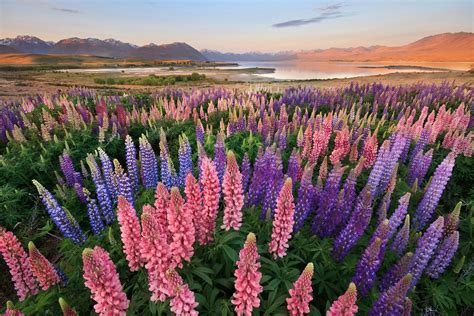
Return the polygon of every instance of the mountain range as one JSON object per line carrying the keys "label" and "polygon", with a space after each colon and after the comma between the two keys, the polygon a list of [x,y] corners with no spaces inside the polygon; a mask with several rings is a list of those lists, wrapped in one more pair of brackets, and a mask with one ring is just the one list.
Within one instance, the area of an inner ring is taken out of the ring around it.
{"label": "mountain range", "polygon": [[141,47],[113,39],[102,40],[94,38],[83,39],[75,37],[61,40],[57,42],[48,42],[33,36],[19,36],[15,38],[0,39],[0,53],[66,54],[71,55],[89,55],[118,58],[131,58],[151,60],[236,61],[278,61],[287,60],[310,61],[357,61],[361,62],[372,61],[453,61],[474,62],[474,32],[461,32],[457,33],[445,33],[426,37],[409,44],[395,47],[378,45],[365,47],[317,49],[313,50],[270,53],[249,52],[245,53],[225,53],[207,49],[199,51],[184,42],[157,45],[152,43]]}

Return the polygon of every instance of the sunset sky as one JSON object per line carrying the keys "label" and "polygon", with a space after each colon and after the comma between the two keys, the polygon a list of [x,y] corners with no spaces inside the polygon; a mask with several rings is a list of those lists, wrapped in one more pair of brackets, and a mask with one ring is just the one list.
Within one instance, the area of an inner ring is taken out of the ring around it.
{"label": "sunset sky", "polygon": [[0,0],[0,38],[22,35],[33,35],[46,40],[57,40],[70,37],[93,37],[102,39],[113,38],[139,45],[154,43],[186,42],[194,47],[236,52],[251,51],[279,51],[339,47],[368,46],[377,44],[394,46],[411,42],[425,36],[446,32],[473,31],[474,19],[473,1],[437,0],[394,1],[390,0],[341,1],[247,0],[234,1],[222,0],[187,0],[159,1],[145,0],[125,1],[88,0],[78,1],[34,0]]}

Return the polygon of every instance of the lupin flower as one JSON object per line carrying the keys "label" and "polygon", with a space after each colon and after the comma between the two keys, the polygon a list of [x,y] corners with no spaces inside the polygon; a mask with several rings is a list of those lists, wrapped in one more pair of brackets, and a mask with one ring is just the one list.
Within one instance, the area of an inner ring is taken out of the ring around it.
{"label": "lupin flower", "polygon": [[134,191],[138,191],[138,184],[139,178],[138,174],[137,155],[135,146],[132,139],[128,134],[125,139],[125,148],[126,154],[125,152],[126,159],[127,173],[129,177]]}
{"label": "lupin flower", "polygon": [[382,244],[382,240],[377,236],[374,241],[369,244],[365,251],[362,255],[356,267],[356,271],[354,276],[352,280],[357,286],[363,296],[367,295],[369,290],[371,289],[376,279],[376,274],[380,266],[381,262],[380,253]]}
{"label": "lupin flower", "polygon": [[35,295],[38,291],[38,287],[33,276],[32,268],[27,254],[23,248],[20,242],[14,234],[0,226],[0,251],[9,269],[15,289],[20,301],[22,301],[29,295]]}
{"label": "lupin flower", "polygon": [[372,167],[376,160],[378,148],[377,137],[376,133],[374,133],[371,137],[370,135],[364,145],[364,148],[361,156],[365,158],[364,164],[364,168],[368,169],[368,168]]}
{"label": "lupin flower", "polygon": [[160,142],[160,160],[161,178],[162,182],[166,185],[167,188],[171,188],[173,185],[173,180],[172,167],[170,164],[171,158],[170,160],[166,138],[164,142],[163,143],[163,138]]}
{"label": "lupin flower", "polygon": [[408,213],[405,218],[404,224],[397,234],[392,244],[391,249],[399,256],[404,252],[408,244],[410,231],[410,216]]}
{"label": "lupin flower", "polygon": [[66,300],[61,297],[59,298],[59,302],[63,315],[64,316],[78,316],[78,314],[66,301]]}
{"label": "lupin flower", "polygon": [[314,165],[310,165],[305,167],[303,174],[301,178],[300,186],[298,190],[297,201],[295,209],[295,220],[294,231],[296,232],[300,230],[303,226],[305,221],[308,217],[311,211],[312,203],[314,199],[315,191],[314,187],[312,184],[312,180]]}
{"label": "lupin flower", "polygon": [[225,171],[226,157],[224,140],[224,136],[222,133],[218,133],[214,148],[214,163],[218,174],[219,182],[220,183],[222,183]]}
{"label": "lupin flower", "polygon": [[340,262],[357,242],[363,234],[369,223],[372,215],[372,195],[370,186],[366,186],[360,193],[357,199],[355,208],[346,226],[341,231],[334,241],[332,253],[335,259]]}
{"label": "lupin flower", "polygon": [[348,288],[344,294],[340,296],[336,301],[335,300],[328,311],[327,310],[326,316],[354,316],[358,311],[358,306],[356,305],[357,297],[357,289],[355,284],[351,282]]}
{"label": "lupin flower", "polygon": [[151,188],[155,188],[158,182],[158,165],[155,153],[153,149],[146,136],[142,135],[139,139],[139,151],[141,166],[141,170],[140,170],[143,186],[148,189]]}
{"label": "lupin flower", "polygon": [[[170,197],[168,190],[165,185],[160,181],[157,185],[155,193],[155,199],[154,206],[156,211],[156,215],[160,223],[166,227],[168,226],[167,221],[167,214],[169,209]],[[171,235],[167,228],[165,229],[165,233],[167,236],[168,241],[171,241]]]}
{"label": "lupin flower", "polygon": [[413,276],[412,286],[416,285],[424,270],[428,264],[429,261],[432,257],[438,245],[443,233],[444,221],[443,217],[439,216],[437,220],[432,223],[418,241],[412,264],[412,265],[409,271]]}
{"label": "lupin flower", "polygon": [[190,290],[188,285],[184,283],[183,279],[179,275],[176,271],[170,269],[167,273],[168,292],[170,297],[172,297],[170,304],[170,309],[175,315],[180,316],[196,316],[199,314],[195,309],[199,304],[196,302],[194,293]]}
{"label": "lupin flower", "polygon": [[409,165],[409,169],[408,173],[407,184],[411,186],[417,181],[420,185],[422,183],[425,177],[432,160],[433,153],[433,149],[431,149],[424,154],[420,151],[412,160]]}
{"label": "lupin flower", "polygon": [[49,215],[55,224],[66,238],[70,238],[74,243],[79,244],[84,244],[86,237],[79,226],[77,222],[72,215],[65,209],[61,207],[53,195],[47,190],[37,181],[33,179],[33,183],[37,189],[41,199],[47,210]]}
{"label": "lupin flower", "polygon": [[385,165],[387,164],[390,157],[390,141],[386,140],[382,145],[378,153],[374,166],[371,171],[368,178],[367,183],[371,188],[371,194],[374,195],[377,191],[379,184],[385,169]]}
{"label": "lupin flower", "polygon": [[156,217],[156,209],[149,205],[145,205],[141,216],[142,228],[142,232],[140,244],[140,251],[145,264],[148,274],[149,289],[152,294],[150,300],[154,302],[158,300],[163,301],[167,298],[166,279],[166,274],[171,264],[171,253],[167,239],[166,232],[167,231],[166,222],[163,223],[157,215]]}
{"label": "lupin flower", "polygon": [[182,268],[182,260],[185,260],[189,262],[194,253],[193,246],[195,239],[195,233],[192,216],[191,209],[183,206],[184,202],[177,187],[172,187],[170,195],[170,202],[169,209],[167,214],[168,228],[171,234],[172,240],[170,245],[170,249],[175,266]]}
{"label": "lupin flower", "polygon": [[[429,184],[421,201],[418,205],[415,215],[416,228],[419,230],[425,227],[428,221],[430,221],[448,182],[451,176],[455,161],[455,157],[451,152],[441,163],[436,169],[432,179]],[[413,279],[417,279],[416,274]]]}
{"label": "lupin flower", "polygon": [[390,217],[389,220],[390,220],[390,224],[388,238],[389,239],[391,238],[398,228],[407,214],[410,197],[411,197],[411,193],[408,192],[400,198],[398,202],[398,206]]}
{"label": "lupin flower", "polygon": [[189,209],[192,217],[195,231],[196,239],[199,243],[205,243],[205,230],[202,228],[207,224],[206,219],[203,213],[203,207],[201,189],[197,181],[193,175],[189,173],[186,178],[185,188],[186,202],[185,207]]}
{"label": "lupin flower", "polygon": [[240,251],[239,256],[239,261],[237,261],[237,268],[234,274],[236,278],[235,281],[235,290],[231,302],[235,306],[235,310],[238,316],[251,316],[253,308],[258,308],[260,305],[259,295],[263,290],[260,282],[262,275],[259,271],[260,265],[256,242],[256,237],[253,233],[249,233],[243,247]]}
{"label": "lupin flower", "polygon": [[114,167],[114,177],[117,188],[117,194],[126,198],[128,202],[132,205],[134,204],[133,190],[131,182],[128,176],[124,171],[122,167],[117,159],[113,159]]}
{"label": "lupin flower", "polygon": [[244,155],[242,162],[241,170],[242,178],[242,183],[243,193],[245,194],[247,191],[249,184],[251,176],[251,167],[250,162],[247,151]]}
{"label": "lupin flower", "polygon": [[99,235],[105,228],[105,226],[103,222],[95,199],[90,198],[90,193],[87,189],[83,188],[85,197],[86,195],[87,203],[87,212],[90,224],[91,224],[92,231],[93,231],[95,235]]}
{"label": "lupin flower", "polygon": [[6,305],[6,309],[4,314],[1,315],[4,316],[24,316],[24,313],[23,313],[14,306],[13,302],[9,301],[7,301]]}
{"label": "lupin flower", "polygon": [[102,172],[104,179],[105,185],[107,189],[109,196],[112,197],[112,200],[115,201],[117,197],[117,188],[114,180],[113,173],[113,166],[112,162],[109,157],[102,148],[98,148],[99,157],[101,161],[102,168]]}
{"label": "lupin flower", "polygon": [[301,166],[301,160],[299,156],[297,149],[293,149],[288,161],[287,176],[291,178],[294,184],[295,183],[299,180],[299,177]]}
{"label": "lupin flower", "polygon": [[116,216],[113,208],[111,199],[100,171],[96,162],[92,155],[88,155],[87,159],[87,163],[91,171],[91,175],[94,183],[96,187],[97,197],[100,206],[100,210],[103,217],[106,223],[106,224],[110,224],[114,221]]}
{"label": "lupin flower", "polygon": [[314,269],[313,263],[308,263],[306,267],[303,271],[298,279],[294,282],[293,286],[289,291],[290,297],[286,299],[289,315],[294,316],[301,316],[310,312],[309,303],[313,300],[312,291],[312,280]]}
{"label": "lupin flower", "polygon": [[198,143],[204,144],[204,128],[200,119],[198,119],[196,125],[196,139]]}
{"label": "lupin flower", "polygon": [[41,253],[35,246],[31,240],[28,245],[29,253],[29,260],[32,272],[39,284],[43,290],[47,290],[49,287],[60,283],[60,278],[54,267]]}
{"label": "lupin flower", "polygon": [[328,174],[328,169],[327,156],[325,156],[322,163],[321,163],[319,171],[319,177],[323,180],[325,180]]}
{"label": "lupin flower", "polygon": [[291,178],[287,178],[281,190],[277,200],[277,206],[275,212],[275,216],[273,224],[271,240],[269,244],[269,251],[275,258],[280,257],[280,258],[285,256],[289,240],[293,231],[294,219],[294,212],[295,206],[292,191],[292,183]]}
{"label": "lupin flower", "polygon": [[69,154],[65,151],[64,152],[59,158],[60,162],[60,167],[62,171],[67,184],[69,187],[73,187],[75,183],[82,183],[82,180],[79,174],[75,171],[73,163],[71,158]]}
{"label": "lupin flower", "polygon": [[353,209],[353,205],[356,199],[356,183],[359,176],[362,170],[365,160],[364,158],[361,158],[356,166],[350,171],[348,176],[345,181],[342,188],[343,192],[342,203],[337,206],[340,210],[340,215],[341,219],[340,224],[340,228],[346,225],[351,216],[351,213]]}
{"label": "lupin flower", "polygon": [[405,308],[405,300],[407,293],[410,288],[412,280],[412,274],[407,274],[402,278],[394,285],[387,290],[388,291],[383,292],[369,312],[370,316],[388,315],[393,316],[402,315]]}
{"label": "lupin flower", "polygon": [[242,220],[242,209],[244,202],[242,184],[242,177],[234,153],[230,150],[227,154],[227,166],[223,181],[222,188],[225,205],[222,229],[228,230],[231,229],[239,230]]}
{"label": "lupin flower", "polygon": [[441,244],[438,248],[434,258],[432,260],[426,271],[427,275],[436,280],[445,270],[449,265],[455,254],[458,248],[459,244],[459,231],[455,231],[443,240]]}
{"label": "lupin flower", "polygon": [[185,180],[188,173],[192,172],[193,166],[192,157],[191,146],[188,139],[184,133],[179,138],[179,147],[178,151],[179,165],[179,187],[183,188],[185,184]]}
{"label": "lupin flower", "polygon": [[200,242],[202,244],[206,244],[213,241],[213,236],[215,229],[218,208],[219,204],[220,188],[218,174],[214,162],[209,159],[210,158],[205,157],[202,162],[202,175],[201,182],[203,201],[203,216],[206,222],[203,227],[204,237]]}
{"label": "lupin flower", "polygon": [[462,202],[458,202],[453,211],[445,216],[444,228],[444,232],[443,236],[445,237],[449,236],[453,233],[458,229],[460,218],[459,220],[461,205],[462,207]]}
{"label": "lupin flower", "polygon": [[92,297],[96,302],[94,309],[96,313],[103,316],[110,315],[125,315],[129,305],[129,301],[123,291],[116,268],[109,255],[103,248],[97,246],[93,249],[85,248],[82,255],[83,260],[85,285],[91,290]]}
{"label": "lupin flower", "polygon": [[412,306],[413,304],[410,298],[406,297],[404,303],[403,312],[402,316],[410,316],[411,314]]}
{"label": "lupin flower", "polygon": [[131,271],[137,271],[143,264],[140,252],[140,237],[141,233],[140,224],[135,210],[131,204],[122,196],[118,197],[117,217],[120,225],[121,237],[123,244],[123,250],[126,255],[129,267]]}

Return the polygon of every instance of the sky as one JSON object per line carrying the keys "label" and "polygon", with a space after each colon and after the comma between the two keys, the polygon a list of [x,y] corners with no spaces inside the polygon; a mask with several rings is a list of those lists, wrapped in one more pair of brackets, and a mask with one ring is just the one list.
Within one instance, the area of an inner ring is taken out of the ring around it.
{"label": "sky", "polygon": [[139,45],[152,43],[161,44],[176,42],[185,42],[198,49],[211,49],[229,52],[259,51],[269,52],[380,45],[396,46],[406,44],[426,36],[447,32],[474,31],[474,1],[441,0],[360,0],[356,1],[250,0],[231,1],[227,0],[172,0],[168,1],[152,0],[119,0],[115,1],[99,0],[66,1],[62,0],[0,0],[0,38],[33,35],[45,40],[55,41],[71,37],[87,38],[92,37],[101,39],[112,38]]}

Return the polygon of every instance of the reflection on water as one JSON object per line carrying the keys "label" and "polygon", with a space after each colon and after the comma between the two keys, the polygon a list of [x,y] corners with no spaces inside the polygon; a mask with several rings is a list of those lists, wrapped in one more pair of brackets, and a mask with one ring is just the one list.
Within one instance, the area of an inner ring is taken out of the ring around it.
{"label": "reflection on water", "polygon": [[[464,71],[471,69],[472,62],[406,62],[400,63],[394,62],[374,63],[352,62],[322,62],[300,61],[282,61],[280,62],[238,62],[239,66],[224,66],[200,68],[186,68],[174,67],[177,72],[182,70],[186,72],[212,71],[212,69],[239,69],[259,67],[260,68],[273,68],[276,70],[272,73],[265,73],[253,75],[263,79],[265,78],[279,80],[298,80],[319,79],[348,78],[362,76],[386,74],[398,72],[402,73],[411,72],[427,72],[440,71],[435,69],[461,70]],[[110,68],[88,69],[76,69],[62,70],[71,72],[104,73],[122,73],[132,75],[146,75],[150,74],[163,75],[170,75],[169,67],[147,67],[139,68]],[[387,66],[396,66],[402,68],[383,68]]]}
{"label": "reflection on water", "polygon": [[[245,62],[239,63],[239,67],[243,68],[254,67],[266,67],[275,68],[275,73],[261,74],[260,76],[282,80],[282,79],[291,80],[323,79],[340,78],[348,78],[361,76],[385,74],[399,72],[433,72],[435,68],[439,69],[460,70],[465,71],[470,69],[472,63],[468,62],[430,62],[411,62],[397,63],[393,62],[379,63],[338,62],[321,62],[299,61],[287,61],[283,62]],[[382,68],[389,65],[392,66],[413,66],[413,68],[404,68],[400,69],[394,68],[390,69]],[[434,68],[432,69],[422,69],[417,67]]]}

